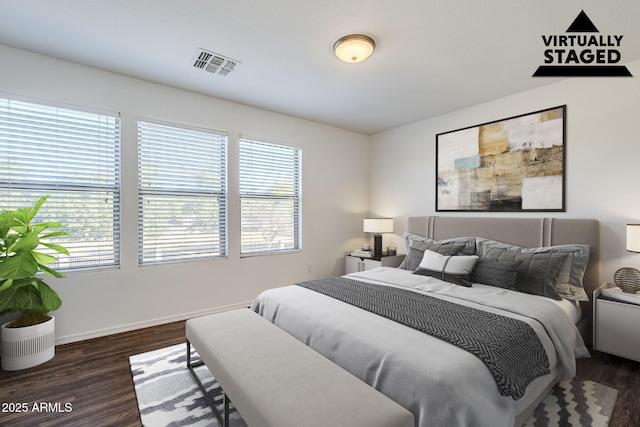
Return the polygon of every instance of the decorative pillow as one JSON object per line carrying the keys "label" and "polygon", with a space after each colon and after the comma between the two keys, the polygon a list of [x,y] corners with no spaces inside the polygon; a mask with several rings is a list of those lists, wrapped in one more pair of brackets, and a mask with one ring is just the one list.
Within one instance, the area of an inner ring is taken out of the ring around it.
{"label": "decorative pillow", "polygon": [[583,286],[583,280],[589,258],[590,250],[589,245],[581,245],[577,244],[530,248],[525,248],[489,239],[477,238],[477,248],[478,254],[482,257],[490,248],[498,248],[512,250],[519,250],[524,253],[565,253],[568,255],[567,259],[554,283],[557,293],[563,298],[573,300],[588,301],[588,297]]}
{"label": "decorative pillow", "polygon": [[556,280],[566,261],[569,255],[567,253],[533,252],[523,252],[520,250],[510,250],[498,248],[489,248],[485,253],[483,260],[506,261],[519,261],[520,264],[517,269],[516,282],[515,286],[517,291],[548,297],[558,300],[561,299],[555,288]]}
{"label": "decorative pillow", "polygon": [[402,268],[413,271],[417,269],[424,256],[425,251],[429,250],[440,254],[452,256],[457,255],[462,251],[464,245],[446,244],[429,244],[425,242],[413,242],[404,261],[404,266],[401,264],[400,268]]}
{"label": "decorative pillow", "polygon": [[554,286],[557,292],[560,297],[568,300],[581,301],[589,301],[589,298],[585,290],[582,286],[577,286],[571,285],[567,283],[556,283]]}
{"label": "decorative pillow", "polygon": [[466,286],[471,286],[471,283],[468,281],[469,275],[478,259],[478,255],[463,256],[443,255],[430,250],[425,250],[423,258],[414,274],[428,275],[434,277],[456,284]]}
{"label": "decorative pillow", "polygon": [[466,237],[441,240],[436,240],[410,233],[405,233],[406,255],[405,259],[398,268],[414,271],[416,270],[424,255],[424,250],[430,250],[445,255],[471,255],[475,254],[475,237]]}
{"label": "decorative pillow", "polygon": [[484,284],[511,290],[516,290],[517,270],[522,261],[510,261],[506,260],[502,261],[483,259],[479,259],[472,271],[469,280],[472,282]]}

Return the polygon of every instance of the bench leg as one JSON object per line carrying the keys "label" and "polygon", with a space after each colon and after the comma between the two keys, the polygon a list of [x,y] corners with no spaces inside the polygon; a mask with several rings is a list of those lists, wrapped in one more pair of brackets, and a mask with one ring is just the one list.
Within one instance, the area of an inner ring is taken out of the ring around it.
{"label": "bench leg", "polygon": [[223,390],[224,410],[224,424],[222,424],[222,427],[228,427],[229,425],[229,401],[228,396],[224,392]]}
{"label": "bench leg", "polygon": [[228,399],[225,393],[223,391],[224,409],[224,421],[215,404],[208,394],[205,388],[195,372],[194,368],[205,365],[203,361],[199,361],[194,363],[191,362],[191,344],[187,339],[187,365],[192,377],[198,386],[203,395],[205,401],[211,409],[214,415],[222,427],[229,427],[229,408]]}

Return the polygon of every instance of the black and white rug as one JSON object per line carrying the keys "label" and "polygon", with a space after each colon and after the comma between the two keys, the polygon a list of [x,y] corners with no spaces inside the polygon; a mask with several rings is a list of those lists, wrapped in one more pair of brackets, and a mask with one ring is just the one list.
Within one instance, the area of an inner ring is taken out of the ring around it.
{"label": "black and white rug", "polygon": [[[137,355],[131,356],[129,360],[142,423],[144,427],[171,426],[221,427],[206,403],[199,388],[195,383],[186,365],[186,343],[169,347]],[[198,376],[221,413],[223,408],[222,393],[220,386],[204,365],[194,369]],[[246,427],[246,423],[230,404],[230,427]],[[199,357],[192,347],[192,361],[198,361]]]}
{"label": "black and white rug", "polygon": [[[193,380],[186,366],[186,343],[129,357],[142,425],[147,427],[166,426],[220,427]],[[525,426],[530,427],[604,427],[608,426],[618,393],[615,389],[587,380],[576,377],[572,380],[559,383],[538,407]],[[221,389],[206,367],[196,368],[196,372],[220,410],[222,409]],[[230,421],[231,427],[246,427],[246,423],[231,405]],[[192,349],[192,360],[198,360],[198,354]]]}

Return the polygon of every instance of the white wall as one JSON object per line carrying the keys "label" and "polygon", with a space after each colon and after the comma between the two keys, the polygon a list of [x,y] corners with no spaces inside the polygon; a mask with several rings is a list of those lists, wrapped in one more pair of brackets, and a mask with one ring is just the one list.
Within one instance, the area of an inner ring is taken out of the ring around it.
{"label": "white wall", "polygon": [[[384,246],[396,244],[402,253],[402,236],[407,215],[435,215],[435,134],[567,103],[566,213],[482,214],[486,216],[552,216],[599,219],[603,225],[603,280],[611,280],[616,269],[623,266],[640,267],[640,256],[624,252],[626,222],[640,222],[640,198],[636,187],[640,180],[640,60],[627,65],[636,78],[569,79],[540,88],[401,127],[369,137],[307,121],[49,58],[0,45],[0,93],[120,112],[122,119],[122,264],[120,269],[69,273],[66,279],[48,281],[63,298],[63,307],[56,312],[57,342],[63,343],[190,317],[248,303],[262,290],[312,278],[342,273],[343,253],[363,243],[362,218],[367,214],[395,217],[396,233],[384,236]],[[137,267],[137,170],[136,119],[140,117],[227,131],[229,135],[230,223],[229,256],[228,260]],[[239,259],[237,177],[237,138],[240,133],[303,147],[303,251],[295,254]]]}
{"label": "white wall", "polygon": [[[640,60],[626,65],[636,78],[573,78],[448,114],[404,126],[372,136],[371,163],[370,210],[373,214],[396,217],[396,232],[392,235],[384,235],[384,245],[396,244],[401,251],[406,216],[415,215],[455,215],[435,212],[435,135],[440,133],[560,105],[567,104],[566,133],[566,213],[494,213],[474,215],[586,218],[597,218],[602,224],[603,263],[602,280],[612,281],[614,271],[623,266],[640,268],[640,254],[632,254],[625,251],[625,223],[640,221]],[[474,214],[454,214],[465,217]]]}
{"label": "white wall", "polygon": [[[57,343],[68,342],[190,317],[248,303],[262,290],[313,278],[343,273],[343,252],[351,249],[362,240],[361,221],[368,209],[368,163],[369,137],[319,124],[196,94],[38,55],[0,45],[0,93],[118,112],[122,119],[122,217],[121,268],[102,271],[71,272],[65,280],[47,280],[59,293],[63,301],[63,307],[56,312]],[[137,261],[137,159],[136,120],[140,117],[226,131],[229,135],[229,258],[225,260],[139,267]],[[283,143],[301,146],[303,151],[303,251],[293,254],[240,259],[237,184],[237,140],[240,133]]]}

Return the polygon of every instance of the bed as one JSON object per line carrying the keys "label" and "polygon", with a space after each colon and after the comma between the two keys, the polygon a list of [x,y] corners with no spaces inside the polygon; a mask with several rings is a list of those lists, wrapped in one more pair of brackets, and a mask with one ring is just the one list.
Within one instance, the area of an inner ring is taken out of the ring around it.
{"label": "bed", "polygon": [[[427,258],[440,260],[438,251],[446,251],[457,245],[456,257],[444,256],[448,260],[462,261],[475,256],[489,264],[495,260],[491,256],[522,252],[524,259],[542,251],[547,259],[560,259],[562,274],[569,274],[565,255],[557,256],[569,246],[589,249],[580,276],[584,293],[588,299],[600,284],[600,227],[598,221],[584,219],[431,217],[409,217],[407,224],[407,241],[413,262],[408,255],[402,268],[382,268],[347,275],[332,285],[340,292],[370,288],[408,297],[407,305],[418,293],[436,306],[453,304],[467,310],[480,310],[483,316],[492,316],[485,323],[513,322],[531,332],[537,353],[543,352],[546,371],[539,371],[519,387],[510,387],[524,375],[517,369],[530,364],[528,354],[510,354],[513,369],[513,358],[522,357],[524,362],[512,372],[501,370],[468,349],[478,347],[474,341],[465,350],[452,343],[449,331],[443,332],[444,336],[432,335],[377,314],[368,307],[363,308],[312,288],[294,285],[265,291],[257,297],[252,306],[253,310],[411,411],[418,427],[438,425],[471,426],[522,425],[557,381],[575,375],[575,358],[589,357],[582,337],[589,338],[590,302],[540,296],[475,282],[469,287],[431,275],[415,274],[414,268],[423,272]],[[513,342],[507,346],[512,349],[534,348]],[[470,337],[488,333],[479,327]],[[422,261],[419,255],[418,247],[424,248]],[[431,322],[423,322],[424,327],[430,327]],[[511,350],[499,349],[506,354]],[[461,242],[468,242],[460,249]],[[519,259],[518,268],[524,263]]]}

